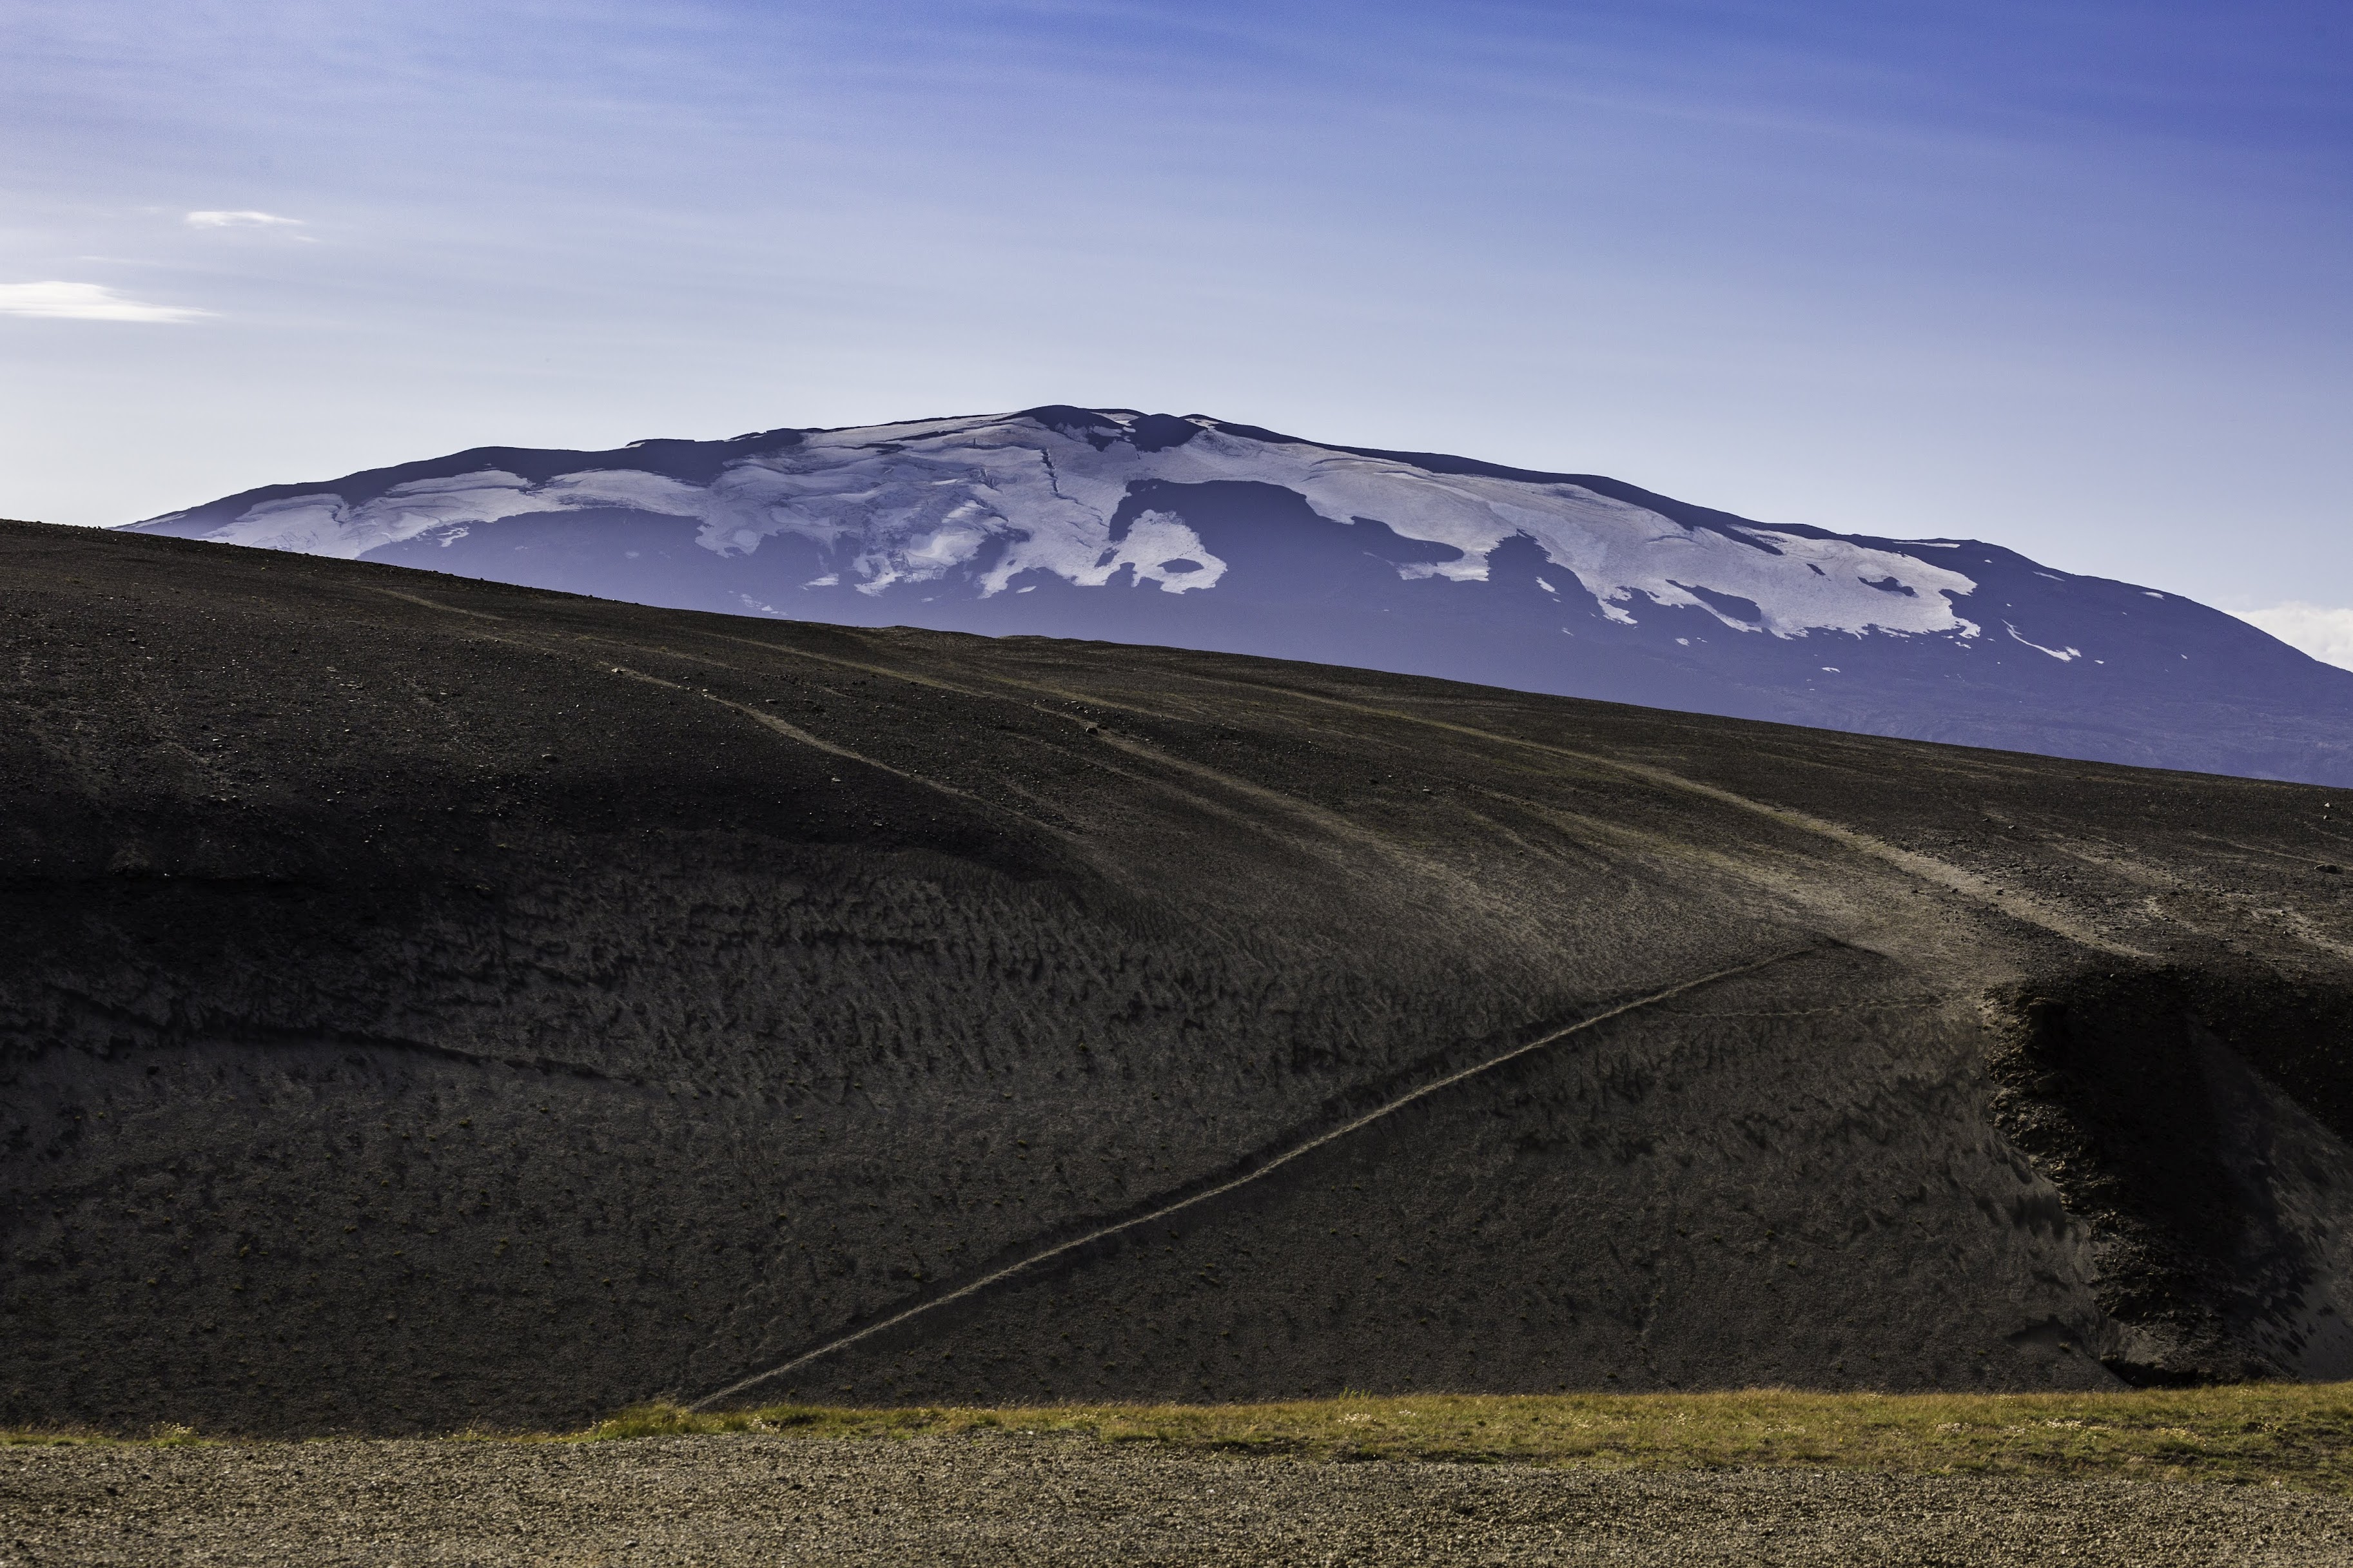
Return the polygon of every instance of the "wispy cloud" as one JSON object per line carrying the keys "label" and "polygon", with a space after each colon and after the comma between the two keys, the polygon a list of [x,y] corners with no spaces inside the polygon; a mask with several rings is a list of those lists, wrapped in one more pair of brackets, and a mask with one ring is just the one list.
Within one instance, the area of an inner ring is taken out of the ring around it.
{"label": "wispy cloud", "polygon": [[2353,669],[2353,608],[2326,606],[2304,602],[2290,602],[2271,607],[2238,613],[2240,616],[2279,639],[2325,662]]}
{"label": "wispy cloud", "polygon": [[184,220],[187,226],[197,228],[288,228],[303,226],[304,220],[272,214],[257,210],[199,210],[187,213]]}
{"label": "wispy cloud", "polygon": [[177,322],[214,314],[198,309],[156,305],[124,297],[110,288],[97,284],[55,280],[22,283],[0,283],[0,315],[83,320],[148,322]]}

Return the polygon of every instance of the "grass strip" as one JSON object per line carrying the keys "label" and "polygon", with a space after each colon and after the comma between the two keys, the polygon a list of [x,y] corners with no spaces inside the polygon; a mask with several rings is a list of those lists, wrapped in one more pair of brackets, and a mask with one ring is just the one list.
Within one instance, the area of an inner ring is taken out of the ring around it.
{"label": "grass strip", "polygon": [[[1813,1394],[1765,1390],[1702,1394],[1527,1395],[1345,1394],[1328,1400],[1228,1405],[1070,1404],[1034,1406],[858,1408],[789,1405],[704,1413],[660,1403],[632,1408],[577,1433],[453,1436],[453,1440],[549,1443],[725,1434],[847,1440],[1042,1433],[1200,1453],[1330,1460],[1442,1461],[1631,1469],[1791,1468],[1910,1474],[2025,1474],[2273,1485],[2353,1496],[2353,1384],[2257,1384],[2089,1394]],[[170,1447],[222,1441],[170,1425],[132,1439],[86,1431],[0,1430],[0,1445],[118,1443]]]}
{"label": "grass strip", "polygon": [[848,1408],[795,1405],[702,1413],[666,1405],[641,1405],[569,1437],[582,1442],[706,1433],[763,1433],[846,1440],[1012,1432],[1071,1435],[1108,1443],[1153,1445],[1187,1451],[1342,1460],[1453,1461],[1622,1468],[1806,1468],[1926,1474],[1988,1473],[2120,1477],[2284,1486],[2353,1494],[2353,1384],[2262,1384],[2098,1394],[1810,1394],[1781,1391],[1611,1395],[1370,1395],[1279,1404],[1219,1405],[1056,1405],[1029,1407]]}
{"label": "grass strip", "polygon": [[141,1436],[129,1437],[81,1428],[0,1428],[0,1447],[11,1447],[129,1446],[157,1447],[211,1446],[218,1440],[201,1436],[191,1426],[163,1423]]}

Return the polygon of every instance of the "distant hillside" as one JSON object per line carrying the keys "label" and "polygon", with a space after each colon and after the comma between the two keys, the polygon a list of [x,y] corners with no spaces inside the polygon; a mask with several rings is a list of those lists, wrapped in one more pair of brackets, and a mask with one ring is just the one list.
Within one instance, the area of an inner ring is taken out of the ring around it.
{"label": "distant hillside", "polygon": [[272,486],[131,526],[147,531],[399,564],[661,605],[843,624],[1085,637],[1271,656],[1858,731],[2252,776],[2353,784],[2353,678],[2208,606],[2128,584],[2062,574],[1980,542],[1846,536],[1694,507],[1599,476],[1526,472],[1451,457],[1327,446],[1206,417],[1047,406],[1020,413],[840,430],[772,430],[719,442],[654,440],[598,453],[491,447],[314,483]]}
{"label": "distant hillside", "polygon": [[2353,1014],[2352,837],[2326,791],[1829,733],[1228,655],[719,617],[171,539],[0,524],[0,1422],[280,1432],[563,1426],[645,1398],[835,1402],[1274,1397],[1355,1389],[2077,1388],[2219,1377],[2353,1377],[2353,1085],[2343,1047]]}

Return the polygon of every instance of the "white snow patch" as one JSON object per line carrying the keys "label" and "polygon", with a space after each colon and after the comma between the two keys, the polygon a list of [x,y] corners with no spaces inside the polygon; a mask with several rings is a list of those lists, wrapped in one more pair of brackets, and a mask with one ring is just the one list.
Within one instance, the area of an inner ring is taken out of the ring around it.
{"label": "white snow patch", "polygon": [[732,462],[705,486],[629,469],[586,470],[533,484],[498,469],[403,485],[355,506],[330,492],[257,505],[205,537],[351,558],[429,531],[540,511],[617,507],[696,520],[698,543],[723,557],[753,553],[769,537],[789,534],[843,552],[855,586],[871,595],[902,584],[969,581],[984,597],[1008,590],[1023,573],[1047,572],[1080,586],[1103,586],[1123,570],[1168,594],[1214,588],[1228,570],[1167,498],[1113,538],[1113,520],[1135,482],[1254,481],[1292,489],[1335,524],[1375,518],[1401,537],[1453,547],[1456,560],[1400,565],[1402,578],[1484,582],[1492,552],[1514,536],[1534,540],[1551,563],[1573,574],[1611,623],[1634,626],[1640,603],[1703,610],[1731,628],[1791,639],[1816,631],[1977,635],[1950,602],[1975,590],[1973,579],[1901,551],[1755,527],[1734,531],[1695,528],[1574,484],[1430,472],[1403,461],[1207,429],[1183,445],[1147,454],[1119,439],[1102,448],[1027,419],[997,416],[810,434],[794,447]]}
{"label": "white snow patch", "polygon": [[2005,626],[2012,638],[2021,644],[2049,656],[2063,663],[2084,657],[2081,650],[2072,647],[2057,649],[2037,644],[2019,634],[2015,627],[2005,621]]}
{"label": "white snow patch", "polygon": [[462,522],[485,522],[509,516],[556,509],[561,502],[534,493],[526,480],[501,470],[481,470],[468,475],[414,481],[393,487],[373,500],[351,507],[338,492],[319,492],[261,502],[203,537],[233,543],[349,559]]}

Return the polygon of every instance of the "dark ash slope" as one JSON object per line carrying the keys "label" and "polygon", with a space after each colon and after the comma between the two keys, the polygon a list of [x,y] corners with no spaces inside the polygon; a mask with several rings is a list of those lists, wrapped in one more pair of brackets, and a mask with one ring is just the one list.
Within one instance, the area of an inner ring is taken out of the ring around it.
{"label": "dark ash slope", "polygon": [[[301,1431],[561,1424],[655,1394],[705,1397],[930,1300],[943,1304],[731,1396],[883,1401],[1720,1384],[2042,1387],[2226,1375],[2349,1375],[2353,940],[2326,791],[1866,739],[1228,656],[733,620],[173,540],[1,525],[0,837],[0,1420]],[[1617,1008],[1626,1009],[1198,1202],[958,1297],[1005,1264],[1228,1183],[1415,1089]]]}

